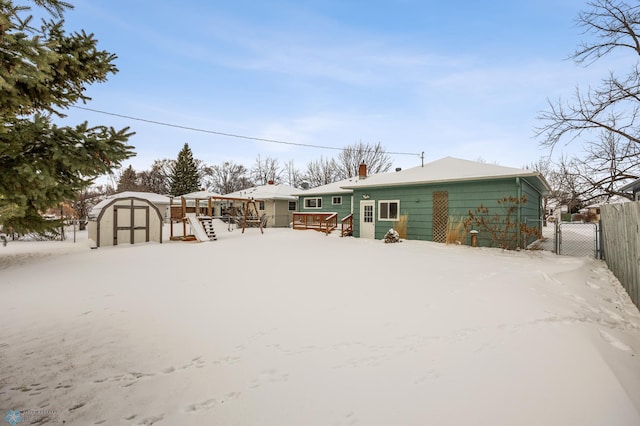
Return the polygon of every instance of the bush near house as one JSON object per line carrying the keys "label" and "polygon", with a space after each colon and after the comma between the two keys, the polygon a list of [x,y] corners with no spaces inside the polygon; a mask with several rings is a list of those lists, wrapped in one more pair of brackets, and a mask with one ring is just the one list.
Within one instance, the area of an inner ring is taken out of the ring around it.
{"label": "bush near house", "polygon": [[448,219],[446,236],[445,240],[446,244],[456,244],[460,245],[464,243],[471,228],[472,222],[469,217],[462,217],[457,219],[451,216]]}
{"label": "bush near house", "polygon": [[540,229],[536,227],[529,227],[526,223],[522,223],[516,215],[520,207],[527,203],[526,196],[519,197],[506,196],[496,201],[501,208],[498,212],[492,214],[487,207],[481,205],[474,210],[469,210],[469,220],[471,224],[483,237],[488,239],[490,246],[511,250],[525,247],[530,242],[542,238]]}

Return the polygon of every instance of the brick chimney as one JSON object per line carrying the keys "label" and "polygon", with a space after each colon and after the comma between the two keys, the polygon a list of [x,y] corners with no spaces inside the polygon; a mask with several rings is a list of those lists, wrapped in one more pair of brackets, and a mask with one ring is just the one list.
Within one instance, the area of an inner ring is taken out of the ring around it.
{"label": "brick chimney", "polygon": [[358,174],[359,179],[365,179],[367,176],[367,167],[363,160],[363,162],[359,165]]}
{"label": "brick chimney", "polygon": [[269,180],[268,183],[268,185],[274,185],[274,181],[273,180]]}

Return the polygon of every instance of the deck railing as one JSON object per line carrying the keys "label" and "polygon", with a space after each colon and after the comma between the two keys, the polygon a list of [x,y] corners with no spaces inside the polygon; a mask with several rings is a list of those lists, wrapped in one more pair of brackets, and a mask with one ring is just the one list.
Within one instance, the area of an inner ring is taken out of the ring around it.
{"label": "deck railing", "polygon": [[293,229],[313,229],[321,231],[327,234],[337,228],[338,218],[337,213],[331,212],[308,213],[294,212],[293,215]]}
{"label": "deck railing", "polygon": [[351,236],[353,233],[353,214],[349,214],[349,215],[342,219],[341,222],[341,237],[347,236]]}

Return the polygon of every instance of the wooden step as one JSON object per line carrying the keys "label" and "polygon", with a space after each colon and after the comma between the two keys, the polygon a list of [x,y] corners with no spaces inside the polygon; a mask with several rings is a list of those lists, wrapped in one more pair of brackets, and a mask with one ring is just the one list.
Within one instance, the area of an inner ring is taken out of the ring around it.
{"label": "wooden step", "polygon": [[216,236],[212,218],[208,217],[200,217],[198,218],[210,240],[217,240],[217,236]]}

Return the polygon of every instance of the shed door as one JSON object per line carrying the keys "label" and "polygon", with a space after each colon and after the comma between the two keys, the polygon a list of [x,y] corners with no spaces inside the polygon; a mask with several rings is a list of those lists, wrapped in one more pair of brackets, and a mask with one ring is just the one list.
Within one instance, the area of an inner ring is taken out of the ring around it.
{"label": "shed door", "polygon": [[116,205],[113,210],[114,214],[114,220],[113,245],[120,243],[128,243],[132,244],[140,242],[149,242],[149,206],[134,206],[132,201],[131,205]]}
{"label": "shed door", "polygon": [[375,201],[360,201],[360,238],[368,238],[372,239],[375,238]]}
{"label": "shed door", "polygon": [[437,191],[432,194],[433,207],[432,220],[432,241],[437,242],[444,243],[446,242],[446,238],[448,219],[448,191]]}

